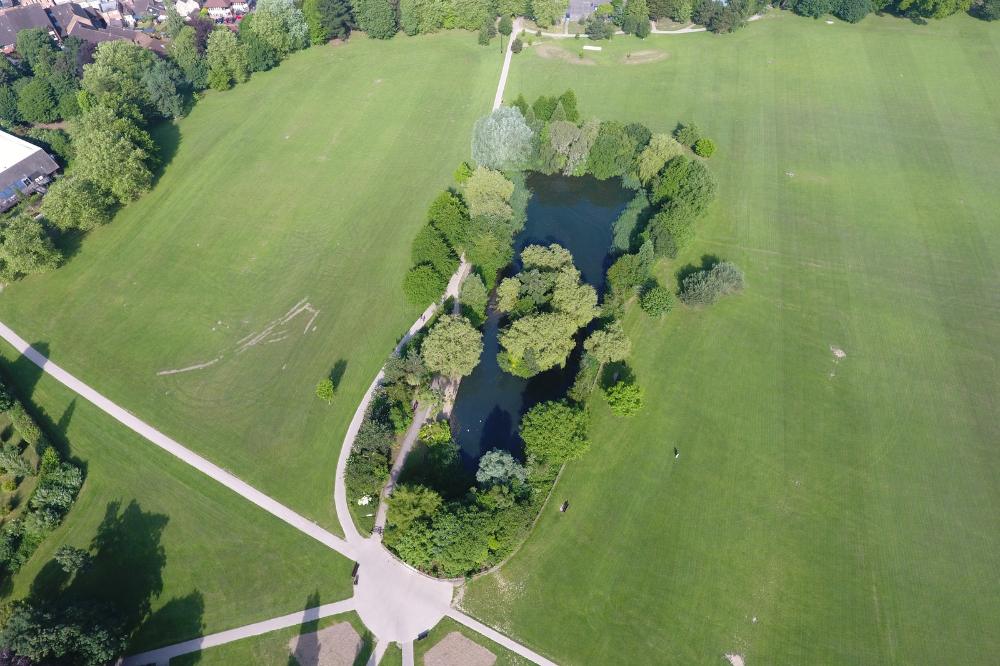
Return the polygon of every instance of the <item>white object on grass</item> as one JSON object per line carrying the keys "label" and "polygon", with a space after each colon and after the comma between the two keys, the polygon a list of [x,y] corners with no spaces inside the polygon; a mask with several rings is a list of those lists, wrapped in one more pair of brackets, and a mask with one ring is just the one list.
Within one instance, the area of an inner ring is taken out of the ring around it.
{"label": "white object on grass", "polygon": [[588,45],[584,45],[583,48],[584,50],[588,50],[601,51],[603,47]]}

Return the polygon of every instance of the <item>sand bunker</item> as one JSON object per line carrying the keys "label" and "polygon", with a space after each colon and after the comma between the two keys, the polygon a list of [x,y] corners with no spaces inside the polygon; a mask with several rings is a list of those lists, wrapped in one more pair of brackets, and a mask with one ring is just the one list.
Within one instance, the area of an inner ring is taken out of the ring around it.
{"label": "sand bunker", "polygon": [[343,622],[318,631],[293,637],[289,642],[288,648],[300,666],[352,666],[363,646],[363,641],[350,623]]}
{"label": "sand bunker", "polygon": [[731,666],[745,666],[742,656],[735,654],[726,654],[725,658],[730,662]]}
{"label": "sand bunker", "polygon": [[566,62],[592,66],[597,64],[593,61],[583,58],[581,58],[577,55],[551,44],[540,44],[534,49],[538,56],[546,59],[555,60],[562,60]]}
{"label": "sand bunker", "polygon": [[498,659],[493,653],[456,631],[449,634],[441,641],[427,652],[423,657],[425,666],[490,666]]}
{"label": "sand bunker", "polygon": [[644,50],[642,51],[632,52],[619,59],[620,63],[632,65],[644,64],[659,61],[668,58],[669,54],[666,52],[655,50]]}

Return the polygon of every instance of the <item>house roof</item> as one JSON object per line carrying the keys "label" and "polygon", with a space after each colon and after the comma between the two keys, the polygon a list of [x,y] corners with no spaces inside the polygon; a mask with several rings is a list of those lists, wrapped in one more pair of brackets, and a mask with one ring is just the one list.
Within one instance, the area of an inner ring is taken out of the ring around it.
{"label": "house roof", "polygon": [[43,174],[48,175],[58,170],[58,166],[42,149],[5,132],[0,132],[0,190],[6,190],[19,181],[27,177],[36,177]]}
{"label": "house roof", "polygon": [[48,8],[47,11],[61,38],[65,38],[68,34],[74,22],[82,22],[93,27],[92,19],[82,7],[75,3],[67,3]]}
{"label": "house roof", "polygon": [[207,9],[215,8],[220,9],[228,9],[231,4],[229,0],[208,0],[204,6]]}
{"label": "house roof", "polygon": [[68,34],[88,42],[97,43],[126,39],[124,40],[134,41],[137,34],[135,31],[110,26],[106,29],[97,29],[86,25],[82,23],[74,23],[71,27]]}
{"label": "house roof", "polygon": [[16,44],[16,36],[18,31],[37,27],[43,27],[47,29],[53,29],[53,23],[45,11],[39,4],[32,4],[4,10],[0,15],[0,48]]}

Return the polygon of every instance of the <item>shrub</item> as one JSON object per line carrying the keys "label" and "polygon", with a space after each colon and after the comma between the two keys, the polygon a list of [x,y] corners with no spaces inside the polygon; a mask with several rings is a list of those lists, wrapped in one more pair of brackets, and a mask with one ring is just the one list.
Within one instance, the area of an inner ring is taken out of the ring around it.
{"label": "shrub", "polygon": [[674,134],[678,142],[686,146],[693,146],[701,137],[700,129],[698,127],[696,123],[692,122],[686,125],[679,125]]}
{"label": "shrub", "polygon": [[476,474],[476,480],[485,487],[497,485],[509,485],[513,480],[522,484],[526,483],[529,473],[527,469],[515,460],[509,452],[496,449],[485,454],[480,460],[479,468]]}
{"label": "shrub", "polygon": [[402,287],[404,294],[409,302],[415,306],[426,307],[438,301],[447,287],[447,279],[430,266],[422,265],[412,268],[403,280]]}
{"label": "shrub", "polygon": [[690,306],[713,304],[719,296],[745,290],[745,280],[743,271],[730,262],[720,262],[710,269],[699,271],[685,278],[683,282],[680,297],[681,301]]}
{"label": "shrub", "polygon": [[13,399],[4,387],[0,384],[0,412],[5,412],[11,409],[13,405]]}
{"label": "shrub", "polygon": [[511,45],[511,51],[516,54],[521,52],[523,48],[523,43],[520,38],[515,38]]}
{"label": "shrub", "polygon": [[715,153],[716,147],[713,140],[709,138],[702,138],[695,143],[692,149],[696,154],[702,157],[709,158]]}
{"label": "shrub", "polygon": [[62,546],[55,552],[54,559],[66,573],[73,573],[87,568],[90,564],[92,560],[92,556],[85,550],[68,546]]}
{"label": "shrub", "polygon": [[646,314],[652,317],[658,317],[670,311],[674,307],[675,299],[672,293],[666,288],[658,284],[655,284],[645,290],[640,298],[640,303],[641,307]]}
{"label": "shrub", "polygon": [[10,493],[16,491],[18,485],[15,479],[11,479],[4,481],[0,488],[3,492]]}
{"label": "shrub", "polygon": [[643,388],[631,382],[620,381],[606,390],[605,396],[613,414],[618,417],[630,417],[635,415],[642,407]]}

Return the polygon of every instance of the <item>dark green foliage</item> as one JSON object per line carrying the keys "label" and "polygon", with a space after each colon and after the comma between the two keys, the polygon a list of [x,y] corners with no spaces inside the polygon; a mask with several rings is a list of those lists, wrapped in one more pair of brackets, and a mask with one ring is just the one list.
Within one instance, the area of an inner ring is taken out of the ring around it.
{"label": "dark green foliage", "polygon": [[[280,56],[276,49],[259,37],[253,29],[253,23],[256,18],[255,14],[251,13],[243,18],[240,22],[238,30],[238,41],[245,46],[248,64],[249,72],[267,71],[279,64]],[[178,63],[184,71],[185,77],[195,89],[199,89],[197,82],[191,78],[184,66]],[[207,87],[207,68],[204,72],[204,84],[199,87]]]}
{"label": "dark green foliage", "polygon": [[523,43],[520,38],[515,38],[511,45],[511,51],[516,54],[521,52],[523,48]]}
{"label": "dark green foliage", "polygon": [[481,216],[470,220],[468,238],[465,244],[466,259],[475,266],[489,291],[495,286],[497,273],[508,265],[513,258],[512,241],[512,232],[509,223],[485,216]]}
{"label": "dark green foliage", "polygon": [[[694,237],[693,225],[696,217],[695,213],[685,200],[678,198],[670,201],[654,216],[650,223],[650,236],[655,244],[661,237],[664,243],[669,243],[662,232],[668,232],[677,251],[682,251],[689,246]],[[657,247],[657,254],[661,256],[670,256],[667,252],[668,246],[661,248]]]}
{"label": "dark green foliage", "polygon": [[491,38],[489,33],[490,31],[487,27],[492,28],[493,24],[489,20],[478,30],[478,41],[479,45],[484,46],[488,46]]}
{"label": "dark green foliage", "polygon": [[49,129],[37,127],[29,130],[24,139],[43,148],[47,153],[54,154],[64,163],[68,162],[73,156],[73,151],[71,142],[69,136],[64,130],[58,129]]}
{"label": "dark green foliage", "polygon": [[11,442],[5,442],[0,449],[0,467],[7,472],[17,477],[35,476],[34,470],[25,458],[21,457],[21,452],[18,446]]}
{"label": "dark green foliage", "polygon": [[984,20],[991,21],[1000,20],[1000,0],[984,0],[979,10],[979,14]]}
{"label": "dark green foliage", "polygon": [[835,0],[794,0],[793,8],[797,13],[814,18],[818,18],[822,16],[833,12],[835,8]]}
{"label": "dark green foliage", "polygon": [[658,317],[672,310],[675,304],[675,298],[670,290],[653,281],[653,282],[645,287],[640,298],[640,306],[646,314],[652,317]]}
{"label": "dark green foliage", "polygon": [[404,295],[411,304],[424,308],[439,300],[447,286],[447,278],[430,266],[425,265],[415,267],[408,272],[402,284]]}
{"label": "dark green foliage", "polygon": [[676,197],[686,178],[689,164],[689,160],[684,155],[678,155],[667,162],[661,171],[659,180],[655,182],[651,201],[655,204]]}
{"label": "dark green foliage", "polygon": [[128,635],[124,618],[114,605],[70,598],[64,598],[37,606],[30,602],[16,609],[0,636],[0,642],[9,647],[17,654],[38,662],[50,659],[79,666],[103,666],[120,655],[128,644]]}
{"label": "dark green foliage", "polygon": [[437,197],[428,210],[428,222],[443,235],[450,246],[457,249],[463,246],[468,231],[469,221],[468,211],[461,199],[455,196],[449,191],[444,191]]}
{"label": "dark green foliage", "polygon": [[17,96],[14,90],[8,85],[0,85],[0,124],[6,126],[10,126],[21,121],[21,117],[17,107]]}
{"label": "dark green foliage", "polygon": [[20,214],[15,217],[0,223],[0,282],[10,282],[30,274],[42,273],[54,269],[62,258],[61,254],[53,245],[41,224],[28,214]]}
{"label": "dark green foliage", "polygon": [[552,96],[540,95],[532,105],[532,109],[536,119],[545,122],[549,121],[556,107],[559,102],[559,98]]}
{"label": "dark green foliage", "polygon": [[597,138],[588,155],[587,162],[587,170],[596,178],[602,180],[616,176],[622,176],[631,172],[634,168],[637,142],[627,131],[626,126],[617,121],[607,121],[602,124]]}
{"label": "dark green foliage", "polygon": [[588,19],[585,31],[589,38],[596,41],[610,38],[614,31],[614,26],[610,24],[600,17],[593,16]]}
{"label": "dark green foliage", "polygon": [[693,146],[701,137],[701,133],[700,129],[696,123],[692,122],[685,125],[678,125],[674,132],[675,137],[680,144],[687,146]]}
{"label": "dark green foliage", "polygon": [[0,384],[0,412],[5,412],[9,410],[13,405],[14,401],[12,397],[4,387]]}
{"label": "dark green foliage", "polygon": [[565,91],[559,100],[563,107],[565,112],[567,121],[577,123],[580,119],[580,113],[578,107],[578,100],[575,92],[572,88]]}
{"label": "dark green foliage", "polygon": [[710,204],[714,202],[718,192],[718,184],[710,169],[704,164],[698,161],[692,161],[689,165],[685,177],[678,190],[676,197],[685,200],[688,205],[696,216],[703,214]]}
{"label": "dark green foliage", "polygon": [[716,146],[713,140],[709,138],[702,138],[697,141],[692,148],[693,152],[701,157],[710,158],[716,151]]}
{"label": "dark green foliage", "polygon": [[20,116],[28,122],[40,123],[53,122],[57,117],[56,109],[57,101],[54,92],[47,78],[36,76],[27,82],[18,92],[17,108]]}
{"label": "dark green foliage", "polygon": [[636,143],[635,152],[640,152],[649,144],[652,137],[652,131],[641,123],[632,123],[625,126],[625,133],[634,139]]}
{"label": "dark green foliage", "polygon": [[0,86],[8,85],[20,78],[21,74],[20,70],[7,58],[0,58]]}
{"label": "dark green foliage", "polygon": [[188,85],[179,69],[171,62],[165,59],[156,59],[151,66],[143,75],[141,80],[147,91],[151,104],[157,115],[164,118],[177,118],[183,114],[183,97],[187,91]]}
{"label": "dark green foliage", "polygon": [[505,36],[510,36],[513,30],[513,23],[510,15],[504,14],[501,18],[499,22],[498,30],[501,35]]}
{"label": "dark green foliage", "polygon": [[391,39],[397,31],[396,12],[390,0],[357,0],[354,6],[358,28],[366,33],[368,37],[378,39]]}
{"label": "dark green foliage", "polygon": [[686,277],[683,281],[680,296],[680,300],[687,305],[692,306],[713,304],[719,296],[739,292],[745,290],[745,280],[743,271],[730,262],[720,262],[709,269],[696,272]]}
{"label": "dark green foliage", "polygon": [[459,266],[459,258],[446,242],[444,236],[432,226],[425,226],[418,233],[411,245],[411,259],[414,264],[430,264],[441,275],[451,276]]}
{"label": "dark green foliage", "polygon": [[351,11],[351,6],[348,0],[318,0],[316,7],[321,24],[325,31],[327,39],[347,39],[351,30],[356,27]]}
{"label": "dark green foliage", "polygon": [[651,32],[652,27],[648,18],[646,19],[639,19],[639,21],[634,34],[641,39],[645,39]]}
{"label": "dark green foliage", "polygon": [[92,556],[85,550],[68,546],[62,546],[55,552],[54,559],[66,573],[74,573],[85,569],[92,563]]}
{"label": "dark green foliage", "polygon": [[871,0],[840,0],[839,6],[835,12],[838,17],[845,21],[852,23],[857,23],[866,17],[872,10],[872,4]]}
{"label": "dark green foliage", "polygon": [[591,397],[593,389],[596,384],[601,365],[600,361],[588,353],[585,352],[581,357],[580,364],[573,386],[568,390],[567,397],[571,400],[580,405],[585,406]]}
{"label": "dark green foliage", "polygon": [[645,390],[631,381],[622,380],[605,390],[605,397],[613,414],[618,417],[633,417],[642,407],[642,398]]}
{"label": "dark green foliage", "polygon": [[17,53],[26,59],[34,74],[49,74],[51,65],[55,58],[58,48],[44,28],[38,27],[18,31],[16,38],[16,45]]}

